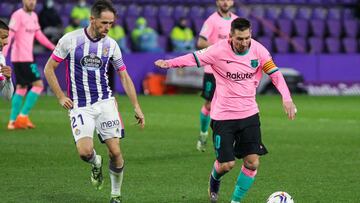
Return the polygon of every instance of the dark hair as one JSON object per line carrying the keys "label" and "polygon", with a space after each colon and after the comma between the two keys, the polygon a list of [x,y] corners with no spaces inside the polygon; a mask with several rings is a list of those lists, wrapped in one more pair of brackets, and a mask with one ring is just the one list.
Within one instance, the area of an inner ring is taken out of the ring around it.
{"label": "dark hair", "polygon": [[251,24],[250,21],[244,18],[236,18],[236,19],[232,21],[231,26],[231,32],[234,32],[235,30],[236,29],[242,31],[247,30],[245,29],[249,29],[251,28]]}
{"label": "dark hair", "polygon": [[7,24],[3,21],[0,19],[0,29],[10,30],[9,29],[9,28]]}
{"label": "dark hair", "polygon": [[105,11],[109,11],[113,13],[116,17],[117,13],[112,3],[108,0],[97,0],[93,5],[91,9],[91,15],[95,17],[95,18],[99,18],[101,13]]}

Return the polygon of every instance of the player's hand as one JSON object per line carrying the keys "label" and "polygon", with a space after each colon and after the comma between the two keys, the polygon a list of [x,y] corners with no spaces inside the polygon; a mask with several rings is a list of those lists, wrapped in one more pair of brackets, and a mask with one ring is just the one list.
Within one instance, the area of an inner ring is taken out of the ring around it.
{"label": "player's hand", "polygon": [[285,112],[290,120],[294,120],[296,115],[297,111],[295,104],[291,101],[287,101],[289,102],[283,102],[283,107]]}
{"label": "player's hand", "polygon": [[139,124],[141,128],[144,128],[145,124],[145,120],[144,115],[141,110],[140,107],[137,107],[134,109],[135,113],[135,117],[137,121],[137,124]]}
{"label": "player's hand", "polygon": [[8,79],[11,78],[12,70],[10,66],[5,66],[1,64],[0,65],[0,73]]}
{"label": "player's hand", "polygon": [[154,64],[160,68],[166,69],[169,68],[169,64],[164,60],[161,59],[154,62]]}
{"label": "player's hand", "polygon": [[73,103],[71,99],[65,96],[64,96],[60,98],[59,97],[59,102],[63,108],[67,109],[68,110],[73,108]]}

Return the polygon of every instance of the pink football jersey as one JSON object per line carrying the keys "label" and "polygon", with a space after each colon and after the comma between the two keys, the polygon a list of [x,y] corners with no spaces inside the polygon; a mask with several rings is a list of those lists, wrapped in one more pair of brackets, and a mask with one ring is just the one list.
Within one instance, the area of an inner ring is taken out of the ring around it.
{"label": "pink football jersey", "polygon": [[[214,44],[220,40],[224,39],[228,39],[230,31],[231,27],[231,22],[238,17],[234,14],[232,13],[230,14],[231,18],[225,18],[221,16],[218,12],[214,12],[211,16],[208,17],[204,23],[200,32],[199,35],[207,39],[207,40],[211,45]],[[212,73],[212,71],[210,67],[205,65],[204,70],[207,73]]]}

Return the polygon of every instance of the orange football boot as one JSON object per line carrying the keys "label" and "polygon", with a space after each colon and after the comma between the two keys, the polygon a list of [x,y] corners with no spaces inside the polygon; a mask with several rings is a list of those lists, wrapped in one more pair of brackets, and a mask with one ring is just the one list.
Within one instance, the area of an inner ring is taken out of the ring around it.
{"label": "orange football boot", "polygon": [[15,128],[24,129],[30,128],[31,129],[35,128],[35,126],[31,121],[28,116],[25,116],[19,115],[16,120],[14,124]]}

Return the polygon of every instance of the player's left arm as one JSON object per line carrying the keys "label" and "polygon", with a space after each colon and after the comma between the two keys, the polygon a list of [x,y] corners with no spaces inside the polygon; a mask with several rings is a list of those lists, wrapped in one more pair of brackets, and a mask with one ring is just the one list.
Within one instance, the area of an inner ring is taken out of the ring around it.
{"label": "player's left arm", "polygon": [[38,29],[35,33],[35,37],[40,43],[41,44],[47,48],[52,51],[53,49],[54,51],[55,46],[43,33],[41,30],[42,29]]}
{"label": "player's left arm", "polygon": [[136,91],[132,80],[128,74],[125,64],[124,64],[122,56],[121,51],[118,45],[114,41],[115,46],[113,55],[110,62],[118,73],[120,77],[121,82],[125,91],[134,107],[135,115],[135,119],[136,117],[138,124],[142,127],[140,128],[144,128],[145,124],[145,118],[138,101]]}
{"label": "player's left arm", "polygon": [[284,110],[290,120],[295,120],[296,110],[297,112],[296,107],[292,100],[292,98],[289,90],[285,80],[282,74],[279,70],[277,66],[275,64],[272,59],[270,59],[262,66],[262,70],[267,74],[269,75],[274,85],[280,93],[282,97],[283,104]]}
{"label": "player's left arm", "polygon": [[118,71],[118,75],[120,76],[120,79],[126,93],[134,107],[135,115],[136,120],[137,118],[138,124],[142,127],[140,128],[144,128],[145,124],[145,118],[138,101],[136,91],[133,82],[125,68],[122,70]]}

